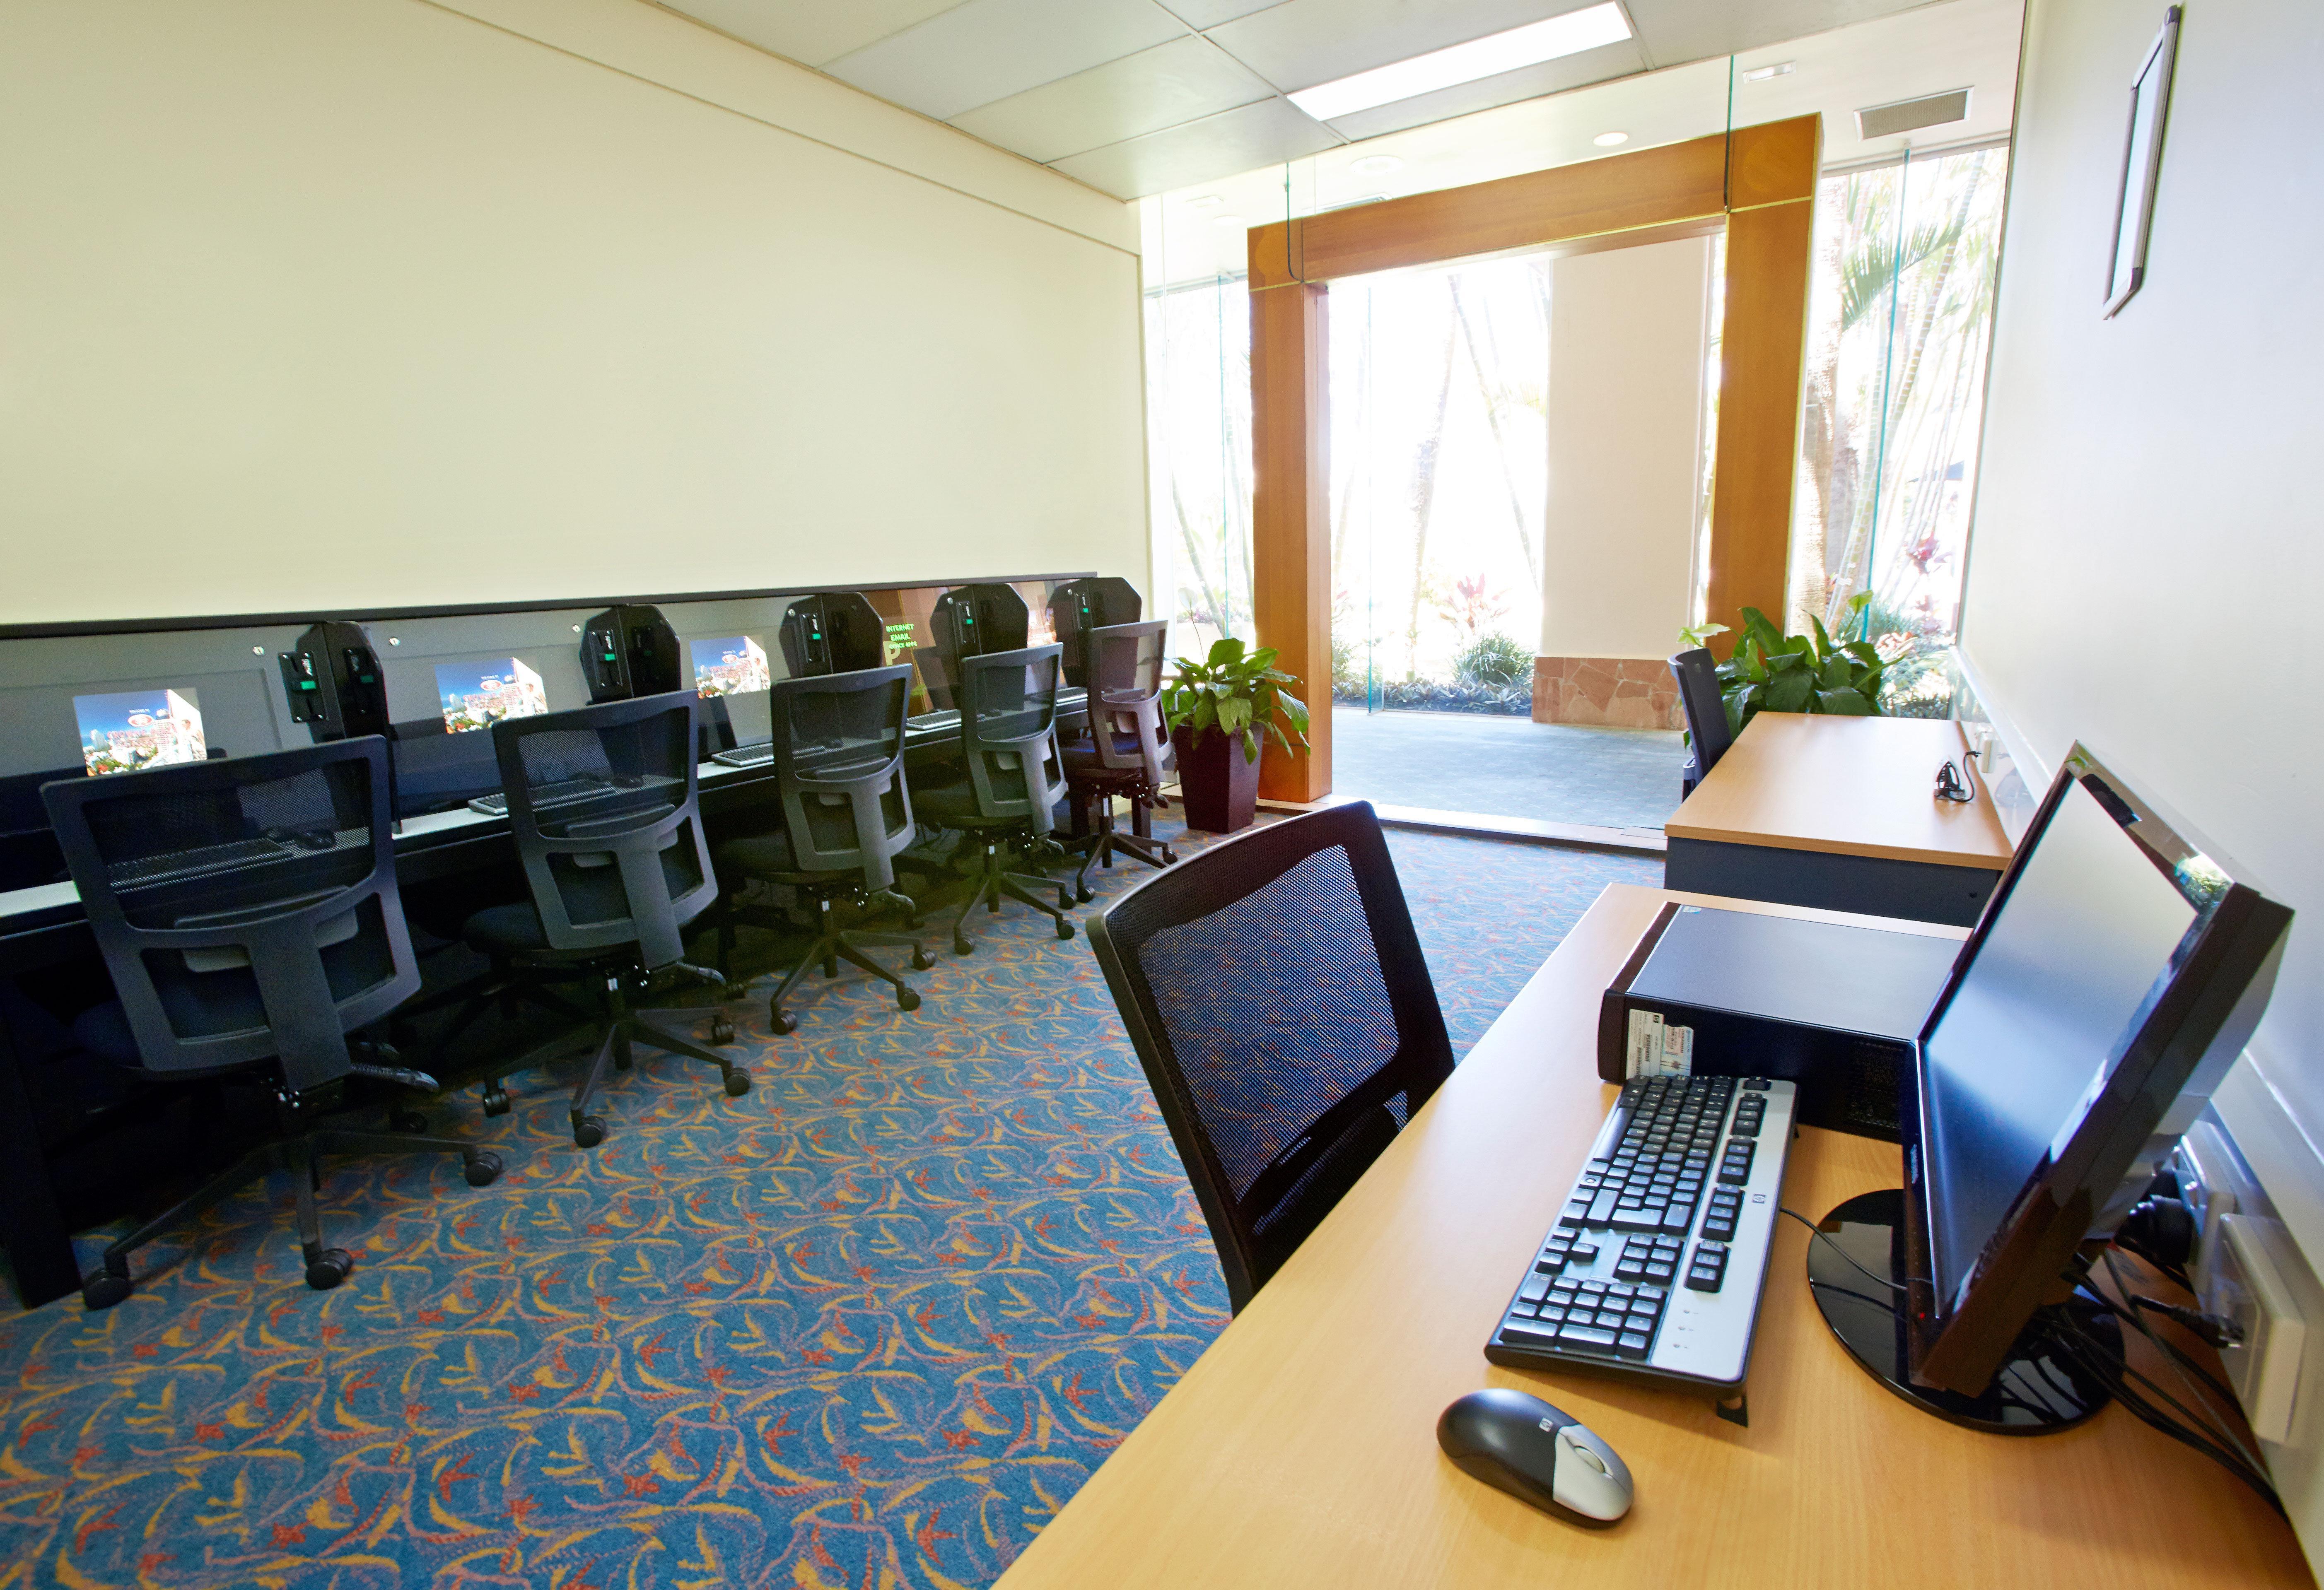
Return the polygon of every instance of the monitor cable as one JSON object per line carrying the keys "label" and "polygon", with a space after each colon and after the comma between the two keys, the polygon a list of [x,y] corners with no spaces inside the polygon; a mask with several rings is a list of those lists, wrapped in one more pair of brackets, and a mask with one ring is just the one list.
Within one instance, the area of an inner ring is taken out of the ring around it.
{"label": "monitor cable", "polygon": [[[1906,1287],[1889,1277],[1877,1274],[1858,1261],[1814,1221],[1790,1208],[1779,1206],[1778,1212],[1797,1221],[1808,1228],[1812,1237],[1823,1241],[1832,1252],[1861,1274],[1877,1283],[1900,1293],[1906,1291]],[[1893,1305],[1882,1304],[1890,1308],[1893,1313]]]}

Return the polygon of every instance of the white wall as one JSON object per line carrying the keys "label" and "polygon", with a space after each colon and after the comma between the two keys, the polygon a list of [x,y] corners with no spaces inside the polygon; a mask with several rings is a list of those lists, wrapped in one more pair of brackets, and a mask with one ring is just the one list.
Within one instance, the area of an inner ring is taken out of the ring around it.
{"label": "white wall", "polygon": [[1542,656],[1644,659],[1668,657],[1689,614],[1701,462],[1711,239],[1698,238],[1566,256],[1554,262],[1548,392],[1549,481],[1545,539]]}
{"label": "white wall", "polygon": [[[2265,1024],[2218,1102],[2315,1266],[2324,1264],[2324,704],[2314,636],[2324,569],[2317,480],[2324,449],[2324,316],[2317,299],[2324,243],[2324,151],[2310,124],[2324,62],[2324,16],[2310,0],[2246,0],[2187,6],[2144,289],[2112,322],[2098,318],[2132,74],[2163,9],[2105,0],[2035,0],[2030,8],[1962,644],[1997,721],[2042,777],[2079,738],[2180,814],[2301,913]],[[2312,1549],[2324,1521],[2324,1393],[2302,1380],[2310,1449],[2277,1472],[2301,1486]]]}
{"label": "white wall", "polygon": [[0,622],[501,600],[1092,569],[1146,578],[1136,219],[1129,207],[634,0],[16,0],[0,11]]}

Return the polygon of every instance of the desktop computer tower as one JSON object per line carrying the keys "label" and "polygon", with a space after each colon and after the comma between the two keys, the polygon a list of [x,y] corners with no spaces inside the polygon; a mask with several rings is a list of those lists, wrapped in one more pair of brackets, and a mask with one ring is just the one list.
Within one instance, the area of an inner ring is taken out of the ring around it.
{"label": "desktop computer tower", "polygon": [[348,622],[321,621],[309,626],[287,651],[277,654],[292,722],[308,726],[312,740],[318,743],[389,732],[389,719],[385,690],[379,663],[362,626]]}
{"label": "desktop computer tower", "polygon": [[664,694],[681,689],[680,648],[675,632],[658,608],[649,605],[619,605],[602,611],[586,622],[578,654],[592,703]]}
{"label": "desktop computer tower", "polygon": [[1666,904],[1600,1001],[1599,1074],[1618,1085],[1634,1075],[1764,1076],[1797,1084],[1799,1124],[1900,1142],[1902,1092],[1914,1077],[1914,1044],[1961,946],[1952,938]]}

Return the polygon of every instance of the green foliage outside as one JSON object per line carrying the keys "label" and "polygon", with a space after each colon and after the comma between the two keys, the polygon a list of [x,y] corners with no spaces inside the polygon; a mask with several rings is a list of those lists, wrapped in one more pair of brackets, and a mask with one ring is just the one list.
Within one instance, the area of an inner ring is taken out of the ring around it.
{"label": "green foliage outside", "polygon": [[1307,748],[1308,709],[1302,701],[1283,692],[1280,686],[1299,683],[1296,677],[1274,668],[1277,649],[1267,647],[1248,654],[1243,640],[1231,636],[1214,642],[1204,662],[1179,657],[1173,677],[1161,692],[1160,701],[1168,730],[1188,725],[1197,735],[1211,728],[1242,738],[1246,762],[1257,761],[1266,735],[1287,750]]}
{"label": "green foliage outside", "polygon": [[1454,662],[1455,676],[1462,683],[1476,685],[1508,686],[1531,678],[1534,660],[1533,653],[1506,633],[1488,630],[1459,652]]}

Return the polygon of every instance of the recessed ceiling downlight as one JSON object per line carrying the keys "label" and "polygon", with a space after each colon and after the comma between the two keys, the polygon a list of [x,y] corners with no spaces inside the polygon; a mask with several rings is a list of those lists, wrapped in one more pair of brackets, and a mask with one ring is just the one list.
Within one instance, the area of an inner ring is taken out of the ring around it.
{"label": "recessed ceiling downlight", "polygon": [[1385,154],[1375,154],[1357,159],[1351,163],[1350,170],[1355,172],[1366,174],[1384,174],[1399,169],[1404,162],[1399,157]]}
{"label": "recessed ceiling downlight", "polygon": [[1615,147],[1628,142],[1630,136],[1627,132],[1610,131],[1597,135],[1592,141],[1595,145],[1601,147]]}

